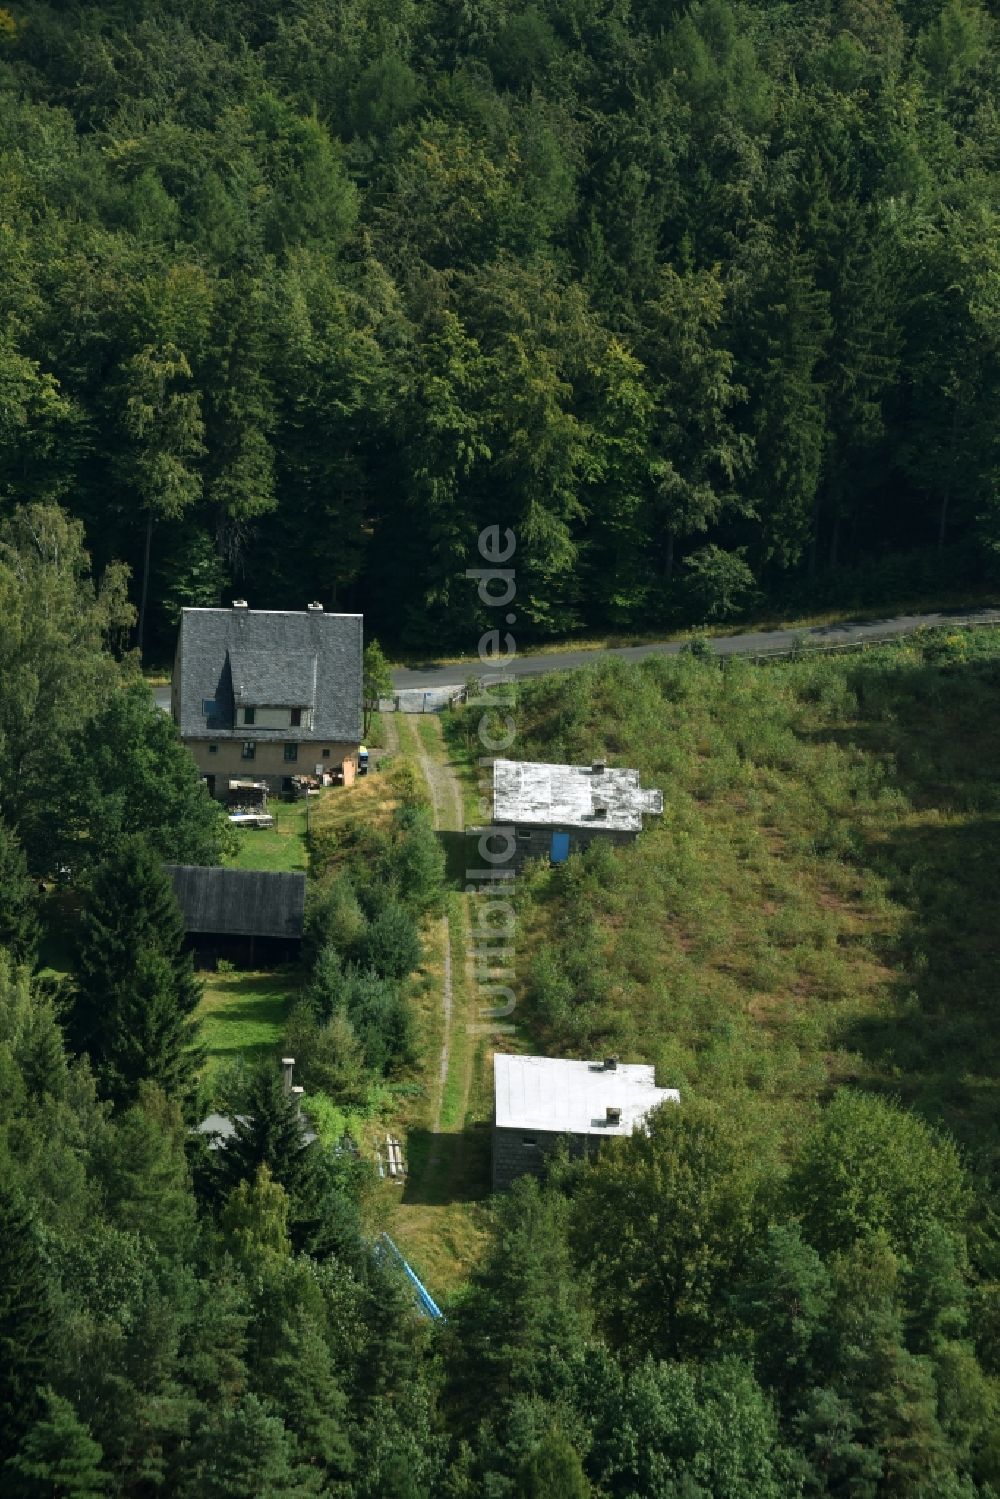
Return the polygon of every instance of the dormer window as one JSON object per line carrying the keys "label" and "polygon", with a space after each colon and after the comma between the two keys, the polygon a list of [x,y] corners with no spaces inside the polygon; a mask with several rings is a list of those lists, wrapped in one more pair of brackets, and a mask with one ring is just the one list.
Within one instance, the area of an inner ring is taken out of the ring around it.
{"label": "dormer window", "polygon": [[299,706],[290,709],[290,727],[301,727],[302,710]]}
{"label": "dormer window", "polygon": [[244,716],[243,721],[245,726],[253,726],[255,723],[255,707],[248,706],[244,708]]}

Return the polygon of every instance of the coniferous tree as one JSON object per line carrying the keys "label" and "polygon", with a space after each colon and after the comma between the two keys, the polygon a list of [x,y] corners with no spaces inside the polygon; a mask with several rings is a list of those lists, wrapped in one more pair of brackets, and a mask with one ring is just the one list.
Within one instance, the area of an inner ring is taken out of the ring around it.
{"label": "coniferous tree", "polygon": [[26,1434],[17,1452],[0,1474],[4,1483],[4,1492],[12,1499],[100,1499],[109,1492],[111,1478],[102,1465],[102,1452],[74,1411],[72,1405],[47,1387],[42,1393],[42,1411]]}
{"label": "coniferous tree", "polygon": [[138,1102],[119,1115],[94,1149],[94,1169],[110,1220],[121,1229],[138,1234],[165,1254],[179,1256],[196,1241],[195,1207],[184,1151],[185,1126],[177,1102],[169,1100],[160,1085],[145,1081],[138,1084]]}
{"label": "coniferous tree", "polygon": [[286,1090],[281,1072],[273,1061],[268,1060],[257,1067],[251,1074],[238,1111],[233,1118],[234,1133],[219,1153],[219,1168],[223,1182],[231,1188],[243,1181],[254,1181],[261,1166],[266,1165],[272,1178],[295,1200],[309,1196],[316,1187],[315,1158],[313,1147],[304,1141],[304,1127],[295,1099]]}
{"label": "coniferous tree", "polygon": [[25,967],[15,967],[6,951],[0,947],[0,1046],[8,1049],[27,1097],[37,1099],[47,1094],[53,1099],[62,1098],[67,1086],[67,1066],[62,1029],[57,1018],[51,984],[40,978],[33,978]]}
{"label": "coniferous tree", "polygon": [[13,832],[0,821],[0,946],[8,949],[17,961],[30,963],[36,954],[39,934],[39,922],[37,912],[37,887],[28,874],[26,858]]}
{"label": "coniferous tree", "polygon": [[312,1462],[324,1468],[330,1478],[346,1478],[353,1464],[352,1453],[346,1428],[348,1407],[347,1398],[336,1377],[329,1349],[315,1321],[306,1314],[284,1322],[280,1329],[276,1346],[258,1375],[261,1391],[270,1396]]}
{"label": "coniferous tree", "polygon": [[487,1396],[502,1407],[519,1392],[552,1397],[569,1381],[568,1367],[584,1345],[588,1323],[572,1267],[567,1240],[568,1221],[565,1201],[553,1193],[544,1191],[533,1178],[521,1178],[496,1208],[496,1235],[489,1256],[474,1277],[471,1292],[449,1326],[449,1342],[453,1337],[451,1368],[454,1400],[466,1411],[469,1400]]}
{"label": "coniferous tree", "polygon": [[434,830],[429,811],[425,807],[409,805],[400,809],[394,820],[400,835],[394,857],[400,894],[405,904],[420,914],[440,910],[445,870],[445,854],[440,840]]}
{"label": "coniferous tree", "polygon": [[87,889],[77,948],[77,988],[70,1023],[70,1037],[77,1050],[89,1053],[105,1094],[121,1107],[134,1100],[143,1079],[158,1083],[169,1096],[183,1100],[191,1094],[198,1059],[192,1015],[201,995],[189,955],[185,952],[183,922],[167,876],[143,839],[127,839],[115,856],[99,867]]}
{"label": "coniferous tree", "polygon": [[176,1491],[184,1499],[243,1499],[252,1492],[279,1495],[284,1499],[305,1499],[323,1493],[323,1472],[299,1460],[296,1441],[281,1419],[258,1397],[250,1393],[233,1406],[223,1410],[202,1429],[189,1454]]}
{"label": "coniferous tree", "polygon": [[51,1290],[41,1257],[34,1221],[19,1192],[0,1180],[0,1458],[13,1456],[27,1430],[42,1412],[39,1391],[50,1373],[54,1327]]}

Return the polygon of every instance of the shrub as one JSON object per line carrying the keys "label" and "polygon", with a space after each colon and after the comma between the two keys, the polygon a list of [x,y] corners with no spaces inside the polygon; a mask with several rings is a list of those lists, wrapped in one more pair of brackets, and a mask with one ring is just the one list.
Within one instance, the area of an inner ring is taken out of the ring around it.
{"label": "shrub", "polygon": [[367,1088],[364,1051],[346,1011],[336,1010],[325,1023],[319,1023],[309,1002],[303,999],[293,1007],[286,1026],[285,1041],[289,1055],[295,1055],[299,1078],[309,1094],[319,1088],[338,1104],[359,1105],[364,1102]]}
{"label": "shrub", "polygon": [[728,619],[748,605],[756,595],[754,575],[745,558],[743,548],[729,553],[713,544],[705,546],[688,557],[684,563],[685,589],[692,617],[717,620]]}
{"label": "shrub", "polygon": [[347,984],[340,955],[332,943],[322,948],[317,958],[304,997],[317,1024],[325,1023],[331,1016],[345,1005]]}
{"label": "shrub", "polygon": [[395,822],[400,835],[395,855],[395,870],[401,897],[410,908],[419,913],[437,911],[441,908],[445,870],[444,850],[432,826],[430,815],[426,808],[408,805],[398,809]]}
{"label": "shrub", "polygon": [[323,949],[329,946],[342,953],[347,951],[362,933],[365,925],[365,918],[351,881],[344,873],[316,892],[307,905],[304,929],[304,956],[307,962],[315,962]]}
{"label": "shrub", "polygon": [[362,970],[371,970],[379,977],[400,980],[418,966],[421,956],[421,943],[415,922],[409,911],[395,900],[390,900],[368,925],[351,946],[351,956]]}
{"label": "shrub", "polygon": [[389,980],[372,972],[352,976],[348,997],[348,1014],[355,1033],[362,1047],[366,1063],[373,1071],[385,1074],[412,1059],[414,1052],[414,1037],[411,1013],[397,986]]}

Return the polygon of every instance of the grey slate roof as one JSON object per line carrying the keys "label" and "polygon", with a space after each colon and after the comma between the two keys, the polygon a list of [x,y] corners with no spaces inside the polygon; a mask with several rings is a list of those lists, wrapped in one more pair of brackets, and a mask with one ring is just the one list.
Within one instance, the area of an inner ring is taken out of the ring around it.
{"label": "grey slate roof", "polygon": [[[182,612],[174,672],[179,731],[184,738],[241,738],[360,742],[362,732],[363,615],[329,614],[322,610],[288,611],[185,608]],[[237,705],[313,708],[312,729],[254,727],[253,731],[236,727],[235,710]]]}
{"label": "grey slate roof", "polygon": [[164,868],[171,880],[183,916],[186,932],[200,934],[262,936],[296,939],[302,937],[306,881],[305,874],[232,869],[207,866],[166,864]]}
{"label": "grey slate roof", "polygon": [[318,675],[318,658],[315,652],[303,651],[284,653],[276,649],[258,652],[242,644],[230,648],[229,655],[234,697],[236,705],[315,707]]}

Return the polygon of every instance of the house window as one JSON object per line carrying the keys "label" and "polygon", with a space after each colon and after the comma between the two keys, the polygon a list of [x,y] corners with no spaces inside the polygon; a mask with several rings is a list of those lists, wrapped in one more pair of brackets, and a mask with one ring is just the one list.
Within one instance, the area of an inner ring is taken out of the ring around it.
{"label": "house window", "polygon": [[329,759],[331,751],[329,747],[324,747],[322,750],[322,759]]}
{"label": "house window", "polygon": [[530,840],[532,834],[530,829],[518,829],[516,835],[519,840]]}
{"label": "house window", "polygon": [[535,1136],[522,1136],[522,1146],[532,1148],[537,1147],[537,1141]]}
{"label": "house window", "polygon": [[218,744],[208,744],[208,754],[218,754]]}
{"label": "house window", "polygon": [[287,762],[296,762],[298,757],[298,745],[295,743],[286,743],[284,746],[284,760]]}
{"label": "house window", "polygon": [[246,726],[253,726],[255,723],[255,708],[247,706],[244,710],[244,717],[243,721]]}
{"label": "house window", "polygon": [[207,718],[213,716],[216,711],[216,700],[213,698],[206,698],[202,700],[202,714]]}
{"label": "house window", "polygon": [[301,726],[301,720],[302,712],[301,708],[292,708],[290,711],[290,726],[297,727]]}
{"label": "house window", "polygon": [[244,741],[242,749],[242,758],[245,760],[253,760],[255,757],[255,741]]}

